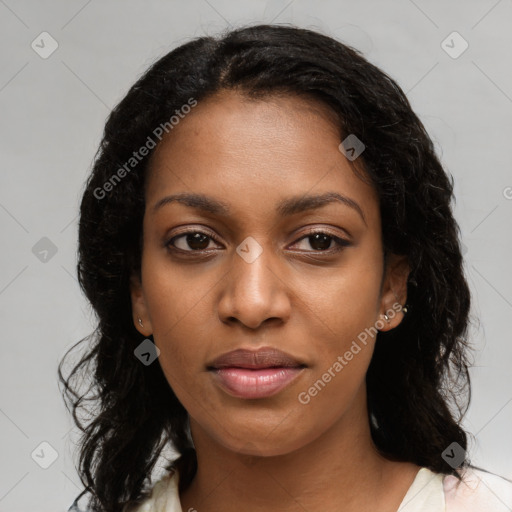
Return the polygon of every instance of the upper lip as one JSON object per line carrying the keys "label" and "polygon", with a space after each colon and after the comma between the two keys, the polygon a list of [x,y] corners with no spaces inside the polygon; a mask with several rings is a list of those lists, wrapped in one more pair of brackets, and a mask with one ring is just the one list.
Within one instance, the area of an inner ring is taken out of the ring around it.
{"label": "upper lip", "polygon": [[252,369],[259,369],[277,367],[305,367],[306,365],[292,356],[280,350],[270,347],[263,347],[256,350],[242,349],[238,349],[222,354],[206,366],[209,369],[216,369],[230,367],[234,367]]}

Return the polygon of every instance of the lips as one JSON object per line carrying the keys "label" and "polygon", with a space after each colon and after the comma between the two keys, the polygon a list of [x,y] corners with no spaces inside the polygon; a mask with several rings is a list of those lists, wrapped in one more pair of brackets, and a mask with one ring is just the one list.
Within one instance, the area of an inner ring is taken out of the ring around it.
{"label": "lips", "polygon": [[211,372],[217,385],[231,396],[248,399],[264,398],[272,396],[278,393],[290,384],[306,368],[305,364],[286,353],[269,347],[265,347],[258,350],[239,349],[223,354],[208,365],[207,369]]}
{"label": "lips", "polygon": [[265,347],[254,351],[243,349],[238,349],[224,354],[217,358],[208,366],[215,369],[230,367],[246,368],[253,369],[259,369],[277,367],[294,367],[305,366],[304,364],[286,353],[269,347]]}

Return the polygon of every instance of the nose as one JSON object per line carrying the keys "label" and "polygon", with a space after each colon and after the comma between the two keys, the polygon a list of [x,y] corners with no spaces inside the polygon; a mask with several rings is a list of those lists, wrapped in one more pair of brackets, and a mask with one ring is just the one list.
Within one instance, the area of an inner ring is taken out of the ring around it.
{"label": "nose", "polygon": [[265,323],[283,323],[288,320],[291,312],[290,287],[269,249],[265,249],[252,263],[247,261],[235,252],[228,272],[222,282],[223,288],[218,304],[218,315],[223,323],[238,323],[250,329],[256,329]]}

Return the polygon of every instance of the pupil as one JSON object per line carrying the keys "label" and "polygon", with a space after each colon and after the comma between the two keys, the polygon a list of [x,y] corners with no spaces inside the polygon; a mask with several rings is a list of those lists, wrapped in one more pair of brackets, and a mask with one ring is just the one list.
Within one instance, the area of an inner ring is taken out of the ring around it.
{"label": "pupil", "polygon": [[[192,234],[188,234],[186,238],[188,244],[190,248],[199,250],[203,250],[207,248],[209,241],[209,236],[199,233],[194,233]],[[319,250],[325,250],[329,249],[331,236],[323,234],[315,234],[309,236],[310,244],[314,249]]]}
{"label": "pupil", "polygon": [[186,238],[188,244],[190,248],[195,249],[201,250],[207,248],[209,242],[208,239],[209,237],[203,234],[199,233],[195,233],[193,234],[188,234]]}
{"label": "pupil", "polygon": [[312,242],[310,239],[310,243],[313,248],[319,250],[324,250],[329,248],[330,244],[330,238],[328,235],[322,234],[314,234],[309,237],[309,238],[314,240]]}

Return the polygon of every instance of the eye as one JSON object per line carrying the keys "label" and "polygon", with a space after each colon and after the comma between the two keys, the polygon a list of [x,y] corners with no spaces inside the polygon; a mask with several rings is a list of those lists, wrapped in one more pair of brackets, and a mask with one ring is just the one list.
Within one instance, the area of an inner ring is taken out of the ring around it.
{"label": "eye", "polygon": [[189,230],[171,238],[166,244],[167,247],[175,248],[185,252],[197,252],[207,250],[210,243],[213,239],[212,236],[203,232],[195,230]]}
{"label": "eye", "polygon": [[[297,241],[299,242],[307,240],[308,245],[316,252],[337,252],[350,245],[350,242],[337,236],[328,233],[323,231],[312,231]],[[330,245],[334,242],[334,246]]]}
{"label": "eye", "polygon": [[[171,250],[175,250],[183,252],[198,252],[207,251],[215,247],[209,246],[216,239],[210,234],[196,230],[189,230],[173,237],[164,245]],[[342,238],[320,230],[315,231],[311,231],[295,242],[295,245],[301,242],[305,245],[309,245],[309,250],[306,246],[300,249],[306,252],[311,252],[311,248],[314,252],[325,252],[330,253],[337,252],[350,245],[350,242]]]}

